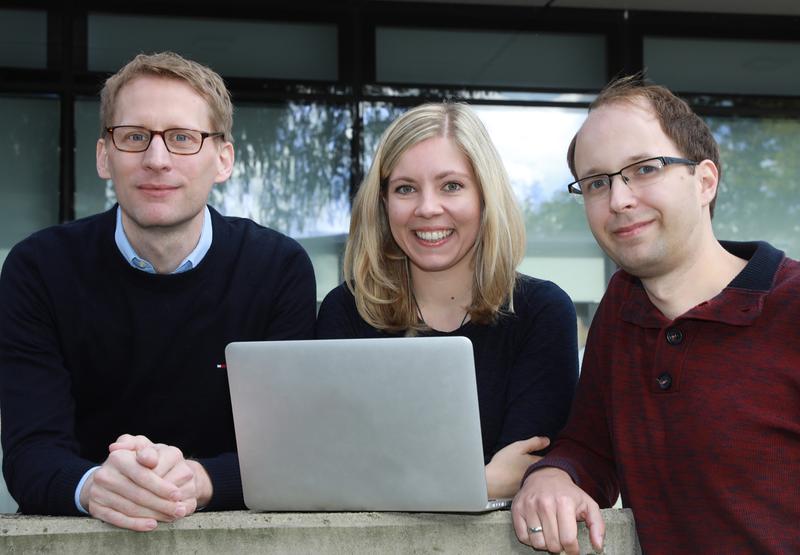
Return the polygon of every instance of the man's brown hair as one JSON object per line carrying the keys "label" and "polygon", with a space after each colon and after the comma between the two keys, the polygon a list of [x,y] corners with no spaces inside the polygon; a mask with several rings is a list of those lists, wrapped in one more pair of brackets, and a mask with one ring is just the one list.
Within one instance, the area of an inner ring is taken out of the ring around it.
{"label": "man's brown hair", "polygon": [[[708,159],[716,165],[721,180],[722,170],[719,158],[719,147],[708,126],[690,107],[687,103],[662,86],[647,83],[642,74],[638,74],[618,78],[610,82],[590,105],[589,112],[599,107],[615,103],[635,103],[640,100],[645,100],[657,118],[663,131],[678,148],[682,156],[698,162]],[[567,157],[568,165],[575,179],[579,178],[576,172],[575,163],[576,133],[569,146]],[[713,219],[716,195],[709,205],[710,214]]]}

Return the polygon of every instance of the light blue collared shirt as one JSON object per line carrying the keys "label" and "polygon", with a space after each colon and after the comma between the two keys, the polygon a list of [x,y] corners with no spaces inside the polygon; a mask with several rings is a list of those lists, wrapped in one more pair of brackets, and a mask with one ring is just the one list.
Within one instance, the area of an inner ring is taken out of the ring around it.
{"label": "light blue collared shirt", "polygon": [[[172,273],[177,274],[187,271],[199,265],[211,246],[213,237],[213,231],[210,212],[207,205],[204,210],[204,222],[199,241],[195,248]],[[126,235],[122,224],[121,209],[118,205],[116,218],[115,241],[122,255],[132,267],[148,273],[155,274],[155,269],[150,262],[138,256]]]}
{"label": "light blue collared shirt", "polygon": [[[172,274],[185,272],[199,265],[210,248],[213,237],[213,231],[210,212],[206,205],[204,212],[204,222],[199,241],[195,248],[178,267]],[[148,273],[155,274],[155,269],[150,262],[139,257],[127,237],[124,231],[121,218],[121,209],[118,205],[116,215],[115,241],[122,255],[132,267]],[[83,486],[91,474],[101,466],[95,466],[87,471],[82,477],[75,490],[74,497],[75,506],[81,513],[89,514],[80,502],[80,494]]]}

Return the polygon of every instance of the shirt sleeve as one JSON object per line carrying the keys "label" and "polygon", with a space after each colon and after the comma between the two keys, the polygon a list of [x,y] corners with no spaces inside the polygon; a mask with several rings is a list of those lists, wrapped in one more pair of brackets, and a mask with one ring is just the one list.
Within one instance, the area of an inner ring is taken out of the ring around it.
{"label": "shirt sleeve", "polygon": [[565,424],[573,398],[578,377],[577,344],[577,325],[574,305],[566,293],[551,282],[539,282],[535,285],[528,283],[523,293],[515,295],[515,310],[520,320],[515,342],[518,350],[513,359],[503,427],[494,451],[498,450],[512,442],[538,435],[549,437],[552,441]]}
{"label": "shirt sleeve", "polygon": [[[598,357],[597,334],[590,330],[579,383],[567,424],[550,451],[543,459],[529,468],[523,479],[539,468],[556,467],[568,473],[576,484],[585,491],[602,507],[611,507],[619,496],[619,486],[611,440],[606,407],[606,398],[609,379],[603,372],[609,370],[603,367]],[[602,327],[603,306],[602,303],[592,325],[592,331]]]}

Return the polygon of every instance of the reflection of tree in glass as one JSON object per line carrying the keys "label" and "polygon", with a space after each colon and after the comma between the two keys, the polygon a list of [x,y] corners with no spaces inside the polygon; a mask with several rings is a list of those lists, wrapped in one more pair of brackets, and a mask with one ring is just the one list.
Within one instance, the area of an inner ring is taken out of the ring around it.
{"label": "reflection of tree in glass", "polygon": [[768,241],[794,258],[800,257],[800,147],[800,121],[787,119],[707,117],[706,120],[720,145],[722,165],[722,181],[715,210],[714,225],[717,236],[722,239],[747,240],[763,239]]}
{"label": "reflection of tree in glass", "polygon": [[369,169],[382,134],[392,121],[408,110],[409,107],[399,106],[384,102],[379,102],[369,103],[365,102],[361,104],[362,122],[362,142],[361,166],[364,176]]}
{"label": "reflection of tree in glass", "polygon": [[232,176],[226,184],[212,190],[211,203],[226,214],[248,217],[263,224],[294,236],[307,236],[341,232],[343,219],[345,230],[349,211],[351,113],[346,107],[292,102],[284,107],[237,107],[237,127],[235,131],[236,162]]}

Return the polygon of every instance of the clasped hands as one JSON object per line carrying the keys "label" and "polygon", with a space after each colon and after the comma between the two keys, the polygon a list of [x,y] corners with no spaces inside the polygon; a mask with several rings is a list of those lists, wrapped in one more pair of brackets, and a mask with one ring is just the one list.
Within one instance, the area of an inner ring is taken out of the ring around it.
{"label": "clasped hands", "polygon": [[109,446],[109,456],[101,466],[89,476],[80,492],[80,503],[93,517],[118,527],[139,531],[149,531],[156,528],[158,522],[170,522],[192,514],[199,507],[207,505],[211,498],[212,487],[208,474],[198,462],[186,459],[178,448],[162,444],[154,444],[147,437],[124,434]]}

